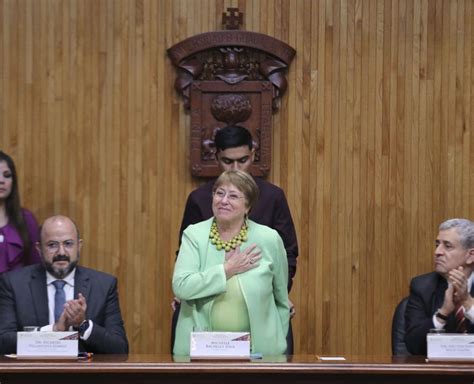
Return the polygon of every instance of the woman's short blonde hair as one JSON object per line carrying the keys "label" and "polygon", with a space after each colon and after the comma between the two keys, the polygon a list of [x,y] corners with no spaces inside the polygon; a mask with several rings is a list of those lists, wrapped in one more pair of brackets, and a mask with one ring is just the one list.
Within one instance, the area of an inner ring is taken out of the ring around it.
{"label": "woman's short blonde hair", "polygon": [[251,175],[246,172],[238,170],[229,170],[223,172],[218,178],[214,184],[213,189],[213,193],[220,187],[225,184],[231,184],[244,194],[246,201],[247,209],[248,207],[250,211],[257,201],[259,196],[259,189],[255,181]]}

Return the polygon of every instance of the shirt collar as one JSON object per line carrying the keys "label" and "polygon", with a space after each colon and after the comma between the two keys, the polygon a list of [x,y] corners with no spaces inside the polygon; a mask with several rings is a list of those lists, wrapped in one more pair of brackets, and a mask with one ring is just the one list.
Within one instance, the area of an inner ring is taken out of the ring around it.
{"label": "shirt collar", "polygon": [[[74,287],[74,283],[76,268],[75,268],[63,279],[62,280],[66,282],[69,286]],[[50,273],[47,270],[46,273],[46,277],[47,285],[49,285],[53,283],[54,281],[59,280]]]}

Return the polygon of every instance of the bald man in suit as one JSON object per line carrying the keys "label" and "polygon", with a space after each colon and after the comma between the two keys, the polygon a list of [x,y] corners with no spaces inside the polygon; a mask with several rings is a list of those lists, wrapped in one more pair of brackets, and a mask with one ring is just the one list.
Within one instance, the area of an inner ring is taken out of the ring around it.
{"label": "bald man in suit", "polygon": [[[105,273],[78,266],[82,241],[76,226],[70,218],[63,216],[54,216],[45,220],[41,231],[40,242],[37,246],[42,258],[42,264],[29,266],[19,270],[6,273],[0,276],[0,354],[16,353],[17,332],[22,331],[24,326],[37,326],[46,331],[56,331],[77,330],[80,336],[79,343],[81,350],[96,353],[128,354],[128,343],[120,310],[116,278]],[[59,308],[55,308],[56,281],[60,281],[64,291],[64,304]]]}

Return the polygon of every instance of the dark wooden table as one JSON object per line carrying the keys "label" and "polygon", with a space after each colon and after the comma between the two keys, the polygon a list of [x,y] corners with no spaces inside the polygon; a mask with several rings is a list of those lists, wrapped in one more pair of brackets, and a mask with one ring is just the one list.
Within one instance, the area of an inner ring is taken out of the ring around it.
{"label": "dark wooden table", "polygon": [[299,384],[308,383],[428,383],[432,384],[441,383],[474,383],[474,363],[453,363],[427,362],[421,357],[404,358],[373,356],[345,356],[347,361],[328,361],[322,362],[315,356],[294,356],[286,358],[268,358],[252,361],[190,361],[186,358],[177,359],[166,355],[132,355],[128,356],[112,355],[96,355],[90,359],[81,361],[31,360],[17,360],[0,356],[0,384],[27,383],[43,382],[48,384],[61,383],[65,384],[154,383],[186,383],[227,384],[242,383],[246,384],[285,383]]}

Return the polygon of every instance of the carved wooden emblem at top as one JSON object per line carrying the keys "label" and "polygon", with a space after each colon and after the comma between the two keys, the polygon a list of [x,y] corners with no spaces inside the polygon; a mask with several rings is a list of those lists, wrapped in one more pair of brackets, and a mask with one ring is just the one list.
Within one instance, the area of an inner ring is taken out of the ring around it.
{"label": "carved wooden emblem at top", "polygon": [[232,29],[242,21],[242,14],[236,9],[228,9],[229,15],[223,14],[223,21],[227,22],[227,30],[199,34],[182,41],[167,50],[172,62],[177,68],[176,89],[183,98],[185,108],[191,111],[191,168],[194,176],[203,177],[215,177],[220,172],[215,161],[214,135],[217,130],[228,125],[240,125],[250,130],[256,147],[256,158],[250,172],[255,176],[266,176],[270,170],[271,160],[272,113],[277,112],[280,98],[287,89],[286,71],[295,54],[295,50],[285,43],[272,37],[263,34]]}

